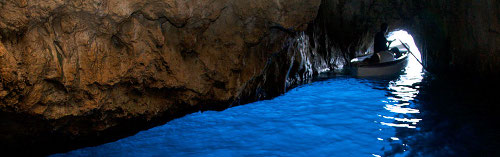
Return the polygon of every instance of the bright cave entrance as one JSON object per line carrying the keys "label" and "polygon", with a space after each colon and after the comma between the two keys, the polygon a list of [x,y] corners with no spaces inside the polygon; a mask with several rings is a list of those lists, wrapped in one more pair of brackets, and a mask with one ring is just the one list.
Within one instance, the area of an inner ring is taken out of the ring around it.
{"label": "bright cave entrance", "polygon": [[390,47],[401,47],[401,42],[406,43],[409,47],[410,51],[409,49],[408,58],[409,56],[408,64],[405,70],[407,75],[408,74],[412,74],[419,75],[423,70],[421,53],[416,45],[412,36],[406,31],[402,30],[397,30],[399,31],[394,31],[389,33],[388,38],[388,40],[395,40],[395,41],[391,43]]}

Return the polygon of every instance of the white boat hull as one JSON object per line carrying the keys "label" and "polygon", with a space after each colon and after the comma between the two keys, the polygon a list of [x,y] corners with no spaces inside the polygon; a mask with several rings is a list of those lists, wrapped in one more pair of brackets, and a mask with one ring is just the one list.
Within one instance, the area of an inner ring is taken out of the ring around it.
{"label": "white boat hull", "polygon": [[399,73],[407,66],[408,62],[408,56],[406,53],[405,55],[395,60],[387,62],[371,64],[364,64],[366,65],[359,64],[354,66],[353,71],[352,71],[355,76],[362,77],[371,77],[384,76],[388,76],[393,75]]}
{"label": "white boat hull", "polygon": [[384,76],[393,75],[398,73],[402,71],[407,65],[408,61],[407,57],[405,57],[407,58],[400,62],[398,62],[392,65],[382,66],[366,66],[358,67],[356,76],[363,77],[380,76]]}

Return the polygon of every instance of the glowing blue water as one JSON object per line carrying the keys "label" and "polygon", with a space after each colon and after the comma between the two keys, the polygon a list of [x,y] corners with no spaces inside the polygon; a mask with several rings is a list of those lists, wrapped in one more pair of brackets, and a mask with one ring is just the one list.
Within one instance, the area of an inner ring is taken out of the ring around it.
{"label": "glowing blue water", "polygon": [[[171,121],[164,125],[140,132],[136,135],[98,146],[85,148],[54,156],[224,156],[467,156],[471,155],[488,156],[498,143],[491,139],[498,138],[497,130],[482,131],[476,128],[489,128],[490,122],[483,117],[471,114],[471,107],[464,107],[478,102],[478,96],[470,96],[471,99],[457,99],[456,90],[440,87],[440,83],[422,83],[423,77],[422,68],[413,57],[403,75],[390,79],[364,79],[345,77],[339,77],[313,83],[296,88],[277,98],[234,107],[221,112],[211,111],[194,113]],[[485,144],[485,141],[493,141],[493,144]],[[481,109],[478,115],[483,114]]]}
{"label": "glowing blue water", "polygon": [[201,113],[196,113],[171,121],[166,124],[118,141],[96,147],[82,149],[71,152],[67,155],[132,156],[221,156],[258,155],[280,155],[289,156],[294,155],[305,156],[309,155],[362,156],[368,156],[372,154],[383,154],[383,148],[394,142],[388,142],[396,135],[393,127],[380,124],[383,122],[392,124],[395,120],[384,118],[379,115],[394,117],[398,115],[384,108],[389,100],[386,96],[387,91],[374,89],[372,84],[362,80],[349,78],[343,78],[319,82],[294,89],[282,96],[274,99],[231,108],[221,112],[210,111]]}
{"label": "glowing blue water", "polygon": [[72,151],[66,154],[54,155],[103,156],[311,156],[375,156],[382,155],[395,147],[402,150],[406,149],[406,144],[401,142],[396,134],[396,128],[409,129],[419,129],[415,126],[421,119],[411,118],[419,112],[412,100],[418,94],[418,90],[412,86],[423,78],[420,70],[414,75],[404,75],[392,81],[386,80],[361,79],[345,77],[331,79],[314,83],[296,88],[277,98],[235,107],[220,112],[212,111],[194,113],[178,119],[171,121],[166,124],[108,144]]}

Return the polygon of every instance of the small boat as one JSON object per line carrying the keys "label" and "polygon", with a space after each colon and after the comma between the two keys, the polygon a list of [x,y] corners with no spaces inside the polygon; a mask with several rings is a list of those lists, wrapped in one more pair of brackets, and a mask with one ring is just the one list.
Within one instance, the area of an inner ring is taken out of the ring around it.
{"label": "small boat", "polygon": [[398,47],[402,55],[399,57],[395,58],[393,52],[382,52],[378,53],[380,59],[380,63],[372,63],[364,62],[364,60],[371,57],[373,55],[366,55],[355,58],[351,60],[351,72],[354,76],[363,77],[389,76],[400,73],[408,64],[408,51],[402,49]]}

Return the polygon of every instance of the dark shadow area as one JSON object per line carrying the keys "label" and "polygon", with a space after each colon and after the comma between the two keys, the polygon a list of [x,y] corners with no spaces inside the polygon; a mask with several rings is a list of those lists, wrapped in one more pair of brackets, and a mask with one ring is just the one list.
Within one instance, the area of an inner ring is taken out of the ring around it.
{"label": "dark shadow area", "polygon": [[420,109],[420,114],[416,114],[411,118],[422,119],[417,125],[417,129],[399,128],[396,129],[396,134],[406,146],[398,144],[394,144],[391,150],[387,151],[384,156],[396,156],[402,154],[406,156],[499,156],[500,152],[497,147],[500,145],[499,123],[500,107],[498,104],[498,92],[494,89],[498,89],[498,82],[491,80],[465,80],[458,78],[437,78],[428,74],[421,82],[411,86],[419,88],[419,93],[412,104],[416,108]]}

